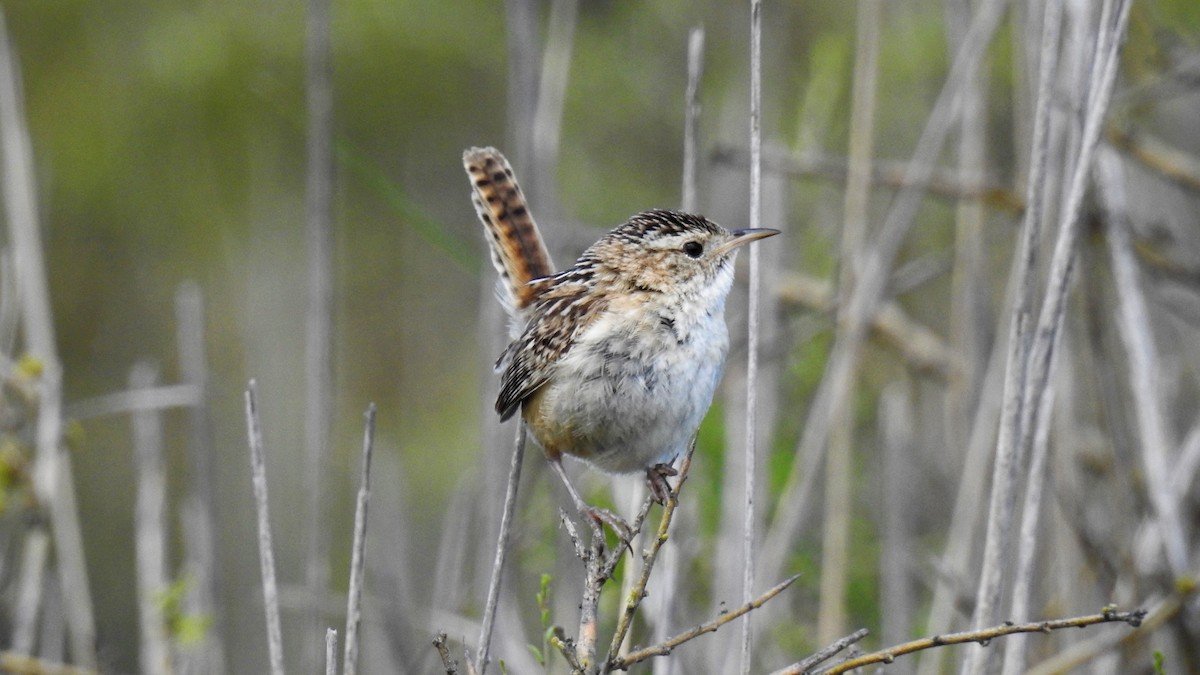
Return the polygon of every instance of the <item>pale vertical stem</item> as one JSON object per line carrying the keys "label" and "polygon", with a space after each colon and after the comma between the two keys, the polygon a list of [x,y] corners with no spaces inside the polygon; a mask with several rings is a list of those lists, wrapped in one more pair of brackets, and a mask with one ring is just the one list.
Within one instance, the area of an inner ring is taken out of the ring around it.
{"label": "pale vertical stem", "polygon": [[[1054,398],[1054,389],[1052,385],[1046,396],[1047,405],[1039,411],[1032,450],[1027,471],[1026,488],[1022,507],[1018,541],[1018,553],[1013,579],[1012,600],[1008,615],[1015,621],[1021,622],[1034,619],[1029,614],[1029,604],[1035,578],[1034,566],[1036,558],[1038,533],[1041,511],[1041,502],[1047,476],[1046,468],[1049,451],[1049,437],[1051,404]],[[1009,636],[1004,645],[1002,675],[1019,675],[1025,671],[1025,645],[1027,641],[1027,633]]]}
{"label": "pale vertical stem", "polygon": [[474,670],[479,675],[485,675],[489,659],[490,647],[499,598],[500,588],[509,545],[509,540],[520,478],[522,460],[526,444],[527,432],[524,423],[519,423],[515,445],[510,466],[503,510],[498,538],[478,643],[478,650],[474,664]]}
{"label": "pale vertical stem", "polygon": [[337,675],[338,671],[337,662],[337,630],[332,628],[327,628],[325,636],[325,675]]}
{"label": "pale vertical stem", "polygon": [[1173,489],[1173,473],[1180,467],[1170,453],[1175,444],[1170,437],[1164,403],[1161,395],[1162,379],[1157,348],[1151,329],[1153,325],[1145,301],[1130,238],[1123,169],[1115,150],[1106,149],[1099,155],[1096,175],[1102,202],[1105,209],[1108,240],[1118,301],[1117,328],[1125,348],[1140,449],[1139,456],[1146,477],[1146,490],[1160,534],[1169,568],[1179,579],[1188,575],[1188,555],[1186,537],[1180,514],[1179,492]]}
{"label": "pale vertical stem", "polygon": [[[840,305],[846,308],[860,275],[861,255],[868,228],[874,122],[882,3],[878,0],[865,0],[857,5],[858,11],[847,182],[844,198],[843,230],[839,285]],[[854,380],[851,375],[847,384],[848,389],[831,412],[831,430],[826,468],[825,515],[822,551],[822,570],[817,635],[818,642],[825,645],[845,634],[846,614],[845,605],[849,548],[852,469]]]}
{"label": "pale vertical stem", "polygon": [[370,477],[375,428],[376,406],[371,402],[364,416],[364,432],[361,477],[356,503],[346,618],[343,675],[356,675],[359,649],[358,632],[361,619],[361,601],[364,579],[366,529],[370,491]]}
{"label": "pale vertical stem", "polygon": [[203,643],[194,654],[185,653],[181,655],[194,662],[197,671],[209,675],[218,675],[225,672],[224,642],[222,638],[223,623],[220,619],[216,599],[220,585],[216,561],[215,510],[213,499],[213,454],[207,393],[208,370],[204,337],[204,302],[202,292],[196,283],[189,281],[179,285],[175,296],[179,363],[183,383],[195,387],[198,392],[199,403],[188,410],[189,439],[188,444],[189,489],[181,509],[182,531],[186,556],[185,573],[193,581],[185,599],[185,609],[189,614],[214,617],[214,626],[205,634]]}
{"label": "pale vertical stem", "polygon": [[[62,431],[61,366],[57,351],[43,250],[39,229],[31,145],[23,108],[23,96],[18,68],[3,14],[0,10],[0,148],[3,171],[3,199],[21,308],[26,351],[41,361],[42,369],[35,436],[36,454],[33,484],[38,498],[50,511],[55,549],[70,634],[71,655],[76,664],[89,668],[96,667],[94,617],[69,458],[60,445]],[[39,601],[42,587],[40,577],[46,561],[46,547],[34,545],[29,553],[41,553],[38,559],[26,556],[21,593]]]}
{"label": "pale vertical stem", "polygon": [[13,628],[11,639],[11,651],[20,654],[32,654],[35,645],[38,614],[41,609],[44,579],[45,562],[49,546],[49,535],[42,526],[30,528],[25,535],[17,594],[12,616]]}
{"label": "pale vertical stem", "polygon": [[[162,444],[162,426],[159,411],[150,409],[133,412],[132,417],[133,444],[137,486],[135,513],[135,538],[140,634],[140,666],[143,673],[171,673],[172,665],[164,614],[159,596],[168,586],[166,552],[166,473]],[[129,385],[132,390],[154,388],[157,378],[156,368],[148,363],[140,362],[130,372]]]}
{"label": "pale vertical stem", "polygon": [[[758,343],[760,267],[757,245],[751,242],[749,254],[748,327],[746,389],[746,430],[744,537],[743,544],[743,602],[748,602],[754,598],[755,534],[755,472],[757,464],[756,436],[757,426],[757,386]],[[749,228],[761,227],[761,72],[762,68],[761,59],[761,0],[751,0],[750,119],[750,193]],[[744,675],[750,672],[752,659],[751,648],[752,634],[751,613],[742,618],[740,670]]]}
{"label": "pale vertical stem", "polygon": [[[333,216],[333,95],[330,0],[308,0],[305,50],[307,116],[306,236],[308,252],[305,352],[305,422],[306,492],[309,498],[305,581],[308,595],[307,635],[317,635],[324,625],[324,610],[329,581],[329,529],[326,525],[325,508],[333,410],[333,269],[332,238]],[[314,640],[304,640],[303,662],[305,670],[316,670],[321,651]]]}
{"label": "pale vertical stem", "polygon": [[245,394],[245,411],[251,460],[253,490],[256,506],[259,548],[271,675],[284,675],[284,670],[281,626],[278,599],[278,587],[276,577],[268,501],[264,446],[257,402],[257,383],[251,379]]}

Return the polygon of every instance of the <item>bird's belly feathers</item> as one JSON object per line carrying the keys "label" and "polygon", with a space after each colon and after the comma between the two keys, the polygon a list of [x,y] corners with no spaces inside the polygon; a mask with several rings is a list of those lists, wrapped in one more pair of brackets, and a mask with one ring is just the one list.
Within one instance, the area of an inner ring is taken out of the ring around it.
{"label": "bird's belly feathers", "polygon": [[620,318],[604,318],[586,330],[572,350],[559,362],[552,378],[526,402],[524,415],[536,439],[548,453],[574,455],[610,472],[633,472],[674,458],[686,449],[710,405],[728,347],[727,331],[720,311],[702,317],[684,333],[672,323],[620,322]]}

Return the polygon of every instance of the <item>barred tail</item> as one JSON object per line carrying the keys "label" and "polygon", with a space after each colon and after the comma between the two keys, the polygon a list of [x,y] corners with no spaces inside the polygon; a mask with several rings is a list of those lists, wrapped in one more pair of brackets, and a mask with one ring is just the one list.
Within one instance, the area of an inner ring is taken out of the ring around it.
{"label": "barred tail", "polygon": [[536,289],[527,284],[532,280],[552,274],[554,270],[546,248],[508,161],[497,149],[489,148],[469,148],[463,155],[464,166],[472,182],[474,206],[487,234],[493,263],[500,276],[501,293],[510,304],[508,310],[518,312],[528,306],[536,297]]}

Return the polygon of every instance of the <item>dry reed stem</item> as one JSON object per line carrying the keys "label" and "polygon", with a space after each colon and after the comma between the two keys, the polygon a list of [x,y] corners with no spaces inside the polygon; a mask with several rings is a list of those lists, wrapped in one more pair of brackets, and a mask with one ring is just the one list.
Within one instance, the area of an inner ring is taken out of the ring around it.
{"label": "dry reed stem", "polygon": [[257,401],[257,382],[251,379],[244,395],[248,438],[251,460],[253,489],[256,507],[259,549],[271,675],[284,675],[282,638],[279,608],[279,595],[276,577],[270,521],[265,464],[265,453]]}
{"label": "dry reed stem", "polygon": [[[919,639],[844,661],[830,668],[820,671],[819,675],[838,675],[873,664],[891,664],[896,657],[923,650],[958,644],[975,643],[986,646],[995,638],[1021,633],[1044,633],[1067,628],[1083,628],[1102,623],[1123,622],[1137,629],[1147,613],[1144,609],[1130,612],[1118,612],[1111,608],[1105,608],[1101,613],[1063,619],[1017,624],[1009,623],[979,630],[939,635]],[[785,671],[786,675],[800,675],[800,671]]]}
{"label": "dry reed stem", "polygon": [[358,664],[359,642],[358,632],[361,619],[361,602],[364,580],[366,530],[371,480],[371,462],[373,450],[375,430],[376,406],[371,402],[364,415],[364,432],[360,484],[356,499],[349,584],[348,583],[343,675],[356,675]]}
{"label": "dry reed stem", "polygon": [[527,440],[527,431],[523,422],[518,424],[518,430],[509,470],[503,509],[484,612],[482,619],[476,657],[472,669],[481,675],[485,675],[489,660],[490,646],[498,603],[503,570],[506,561],[520,478],[522,460]]}
{"label": "dry reed stem", "polygon": [[[755,479],[757,464],[757,415],[758,349],[761,272],[758,246],[751,242],[749,253],[748,316],[745,429],[743,540],[743,562],[742,597],[747,603],[752,597],[757,556],[756,538]],[[751,0],[750,45],[750,162],[749,228],[760,228],[762,223],[761,210],[762,195],[761,166],[762,143],[761,130],[762,82],[762,0]],[[752,620],[747,616],[742,624],[740,658],[740,673],[747,675],[751,667]]]}
{"label": "dry reed stem", "polygon": [[[159,595],[167,589],[168,581],[166,546],[167,532],[166,468],[163,453],[162,421],[155,410],[135,412],[132,417],[134,458],[137,480],[135,511],[135,542],[140,638],[139,662],[142,672],[168,674],[174,669],[165,616]],[[129,375],[130,389],[152,388],[157,378],[156,368],[145,362],[138,362]]]}
{"label": "dry reed stem", "polygon": [[797,574],[784,580],[736,609],[722,614],[717,618],[689,629],[659,644],[633,651],[616,662],[609,665],[609,670],[626,670],[630,666],[652,657],[669,655],[675,648],[706,633],[714,632],[724,625],[745,615],[761,607],[786,589],[801,576]]}

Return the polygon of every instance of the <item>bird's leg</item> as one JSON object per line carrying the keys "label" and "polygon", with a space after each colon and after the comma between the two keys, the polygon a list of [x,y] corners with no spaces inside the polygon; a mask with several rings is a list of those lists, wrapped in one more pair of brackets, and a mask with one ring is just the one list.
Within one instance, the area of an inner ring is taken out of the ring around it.
{"label": "bird's leg", "polygon": [[599,523],[608,524],[626,545],[631,541],[635,533],[626,521],[610,511],[587,504],[570,481],[562,465],[561,455],[552,456],[547,453],[547,460],[562,481],[571,497],[577,510],[584,516],[592,519]]}
{"label": "bird's leg", "polygon": [[660,504],[665,505],[671,494],[672,489],[666,478],[678,475],[678,471],[669,463],[659,463],[647,468],[646,473],[647,486],[654,501]]}

